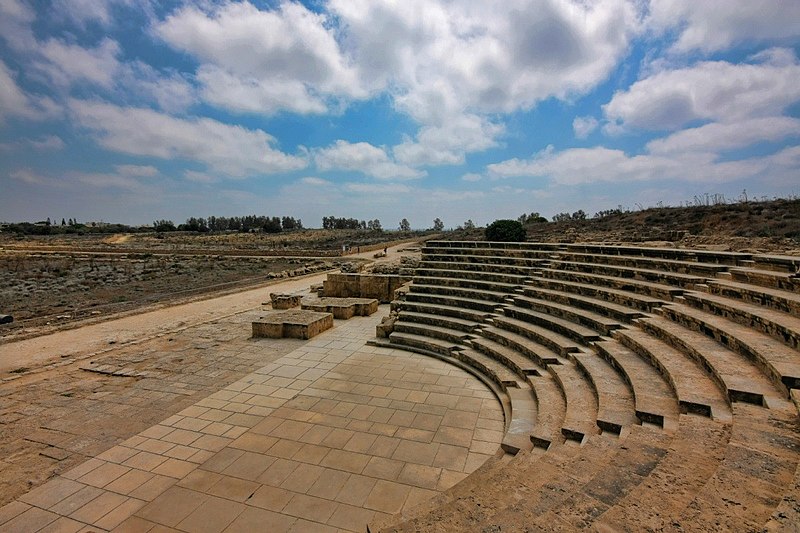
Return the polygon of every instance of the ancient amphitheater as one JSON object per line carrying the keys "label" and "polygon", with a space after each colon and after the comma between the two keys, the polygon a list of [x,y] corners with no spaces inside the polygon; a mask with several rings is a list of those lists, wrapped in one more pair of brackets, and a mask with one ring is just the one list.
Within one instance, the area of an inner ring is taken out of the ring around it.
{"label": "ancient amphitheater", "polygon": [[800,529],[800,435],[798,417],[800,374],[800,258],[721,252],[600,245],[463,242],[428,242],[408,294],[393,304],[400,314],[387,344],[434,355],[468,370],[488,382],[502,402],[507,423],[502,448],[509,454],[487,464],[456,487],[409,515],[381,525],[393,531],[544,531],[590,528],[599,531],[787,531]]}
{"label": "ancient amphitheater", "polygon": [[[800,531],[800,276],[800,257],[634,246],[428,241],[412,278],[374,317],[352,317],[309,341],[249,338],[251,313],[233,313],[169,335],[110,350],[92,374],[131,382],[115,391],[129,403],[105,403],[111,393],[99,388],[70,404],[72,392],[54,385],[62,420],[50,421],[28,443],[45,442],[50,457],[67,456],[54,429],[97,422],[103,408],[116,415],[157,406],[176,391],[193,400],[177,404],[173,415],[133,435],[120,435],[115,446],[73,465],[0,508],[1,531],[426,531],[736,531]],[[169,364],[190,367],[190,376],[165,373]],[[265,352],[275,350],[265,366]]]}

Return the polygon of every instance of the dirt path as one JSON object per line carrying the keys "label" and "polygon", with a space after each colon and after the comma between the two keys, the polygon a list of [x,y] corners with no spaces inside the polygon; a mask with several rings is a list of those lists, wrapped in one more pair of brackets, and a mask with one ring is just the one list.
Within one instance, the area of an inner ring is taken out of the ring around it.
{"label": "dirt path", "polygon": [[[23,368],[31,368],[65,358],[78,358],[117,346],[214,320],[222,317],[260,308],[262,303],[269,300],[269,292],[293,292],[303,290],[313,284],[322,283],[328,274],[323,273],[276,283],[267,283],[257,288],[223,296],[201,299],[192,302],[144,312],[95,324],[0,345],[0,375]],[[403,244],[388,249],[388,256],[376,261],[388,261],[398,259],[398,250],[409,245]],[[348,256],[372,259],[373,251]]]}

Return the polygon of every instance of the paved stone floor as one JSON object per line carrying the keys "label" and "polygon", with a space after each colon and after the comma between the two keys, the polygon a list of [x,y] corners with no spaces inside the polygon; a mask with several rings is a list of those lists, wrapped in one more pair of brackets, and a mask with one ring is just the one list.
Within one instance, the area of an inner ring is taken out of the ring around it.
{"label": "paved stone floor", "polygon": [[[388,309],[384,305],[376,315],[337,322],[334,328],[307,342],[293,341],[296,349],[58,476],[0,508],[0,530],[7,531],[270,531],[365,531],[365,525],[377,515],[403,511],[460,481],[498,450],[504,420],[498,401],[482,383],[463,371],[433,359],[401,351],[365,346],[380,318]],[[249,336],[248,315],[237,318],[242,339]],[[254,352],[277,341],[269,339],[249,340]],[[215,346],[224,351],[224,339]]]}

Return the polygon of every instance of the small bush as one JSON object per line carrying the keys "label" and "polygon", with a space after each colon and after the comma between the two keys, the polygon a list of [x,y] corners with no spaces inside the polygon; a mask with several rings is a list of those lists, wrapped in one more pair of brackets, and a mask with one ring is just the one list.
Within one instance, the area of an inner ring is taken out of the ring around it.
{"label": "small bush", "polygon": [[488,241],[507,242],[521,242],[526,240],[526,232],[523,226],[519,221],[513,220],[496,220],[488,226],[485,231],[485,236]]}

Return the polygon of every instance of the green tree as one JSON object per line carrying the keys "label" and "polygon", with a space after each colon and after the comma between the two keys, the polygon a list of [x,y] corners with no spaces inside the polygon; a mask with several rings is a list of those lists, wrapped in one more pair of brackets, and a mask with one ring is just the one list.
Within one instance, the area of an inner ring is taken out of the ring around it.
{"label": "green tree", "polygon": [[403,218],[400,222],[399,226],[399,230],[402,231],[410,231],[411,227],[409,221],[405,218]]}
{"label": "green tree", "polygon": [[505,220],[501,219],[495,221],[488,226],[485,231],[486,239],[490,241],[505,242],[521,242],[526,240],[526,232],[522,224],[516,220]]}
{"label": "green tree", "polygon": [[437,217],[437,218],[434,219],[433,224],[433,230],[436,231],[441,231],[444,229],[444,225],[441,219]]}

